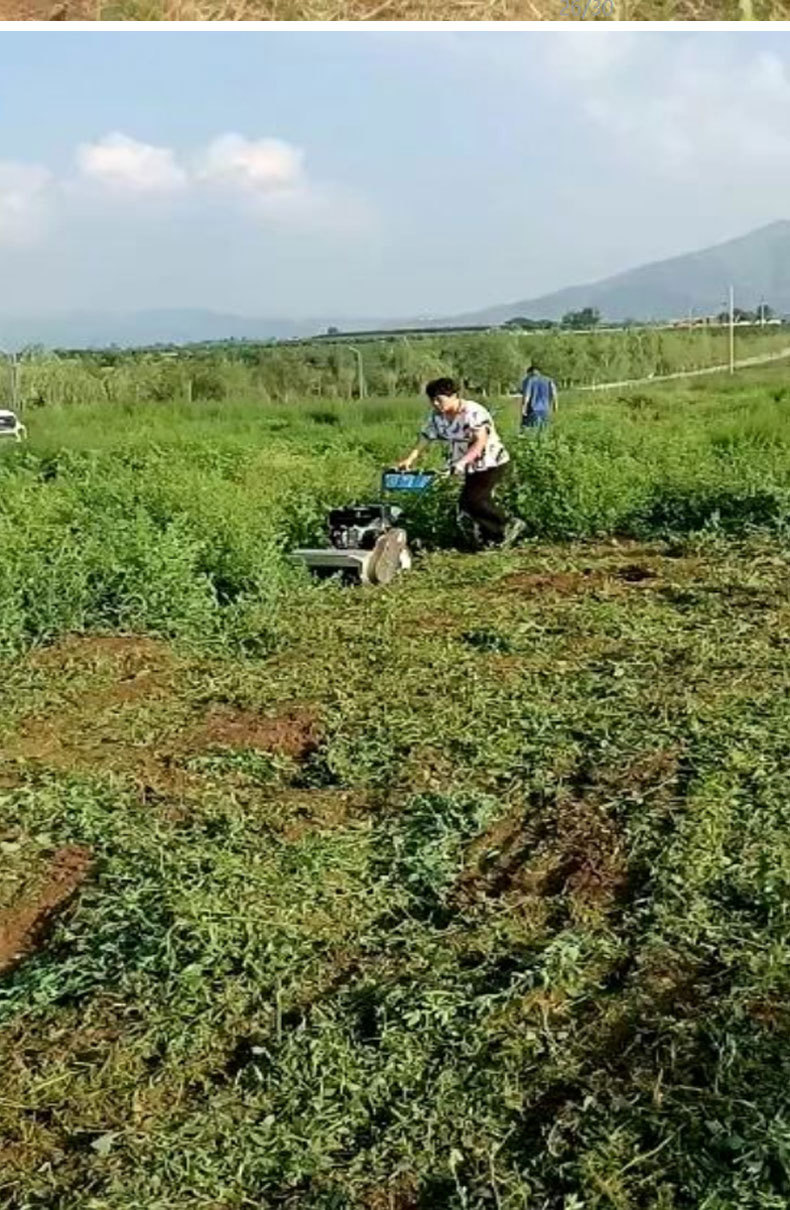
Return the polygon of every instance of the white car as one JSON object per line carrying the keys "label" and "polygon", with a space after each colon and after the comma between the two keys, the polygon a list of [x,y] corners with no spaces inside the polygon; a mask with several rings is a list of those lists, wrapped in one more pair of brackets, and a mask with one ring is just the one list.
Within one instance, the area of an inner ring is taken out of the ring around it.
{"label": "white car", "polygon": [[26,428],[18,418],[14,412],[4,409],[0,409],[0,438],[13,438],[19,442],[26,436]]}

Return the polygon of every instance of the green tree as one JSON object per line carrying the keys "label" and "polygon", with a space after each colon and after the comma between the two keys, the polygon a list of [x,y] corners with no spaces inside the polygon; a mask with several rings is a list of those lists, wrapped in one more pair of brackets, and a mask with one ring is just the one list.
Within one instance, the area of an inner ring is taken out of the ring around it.
{"label": "green tree", "polygon": [[563,317],[561,323],[563,327],[574,329],[588,329],[597,327],[600,323],[601,319],[600,311],[596,308],[588,306],[578,311],[571,311],[566,313]]}

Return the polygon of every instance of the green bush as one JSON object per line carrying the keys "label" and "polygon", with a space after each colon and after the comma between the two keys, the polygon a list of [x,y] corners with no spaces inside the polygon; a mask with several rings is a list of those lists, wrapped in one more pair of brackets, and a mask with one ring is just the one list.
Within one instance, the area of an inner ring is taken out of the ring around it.
{"label": "green bush", "polygon": [[[3,601],[0,641],[6,649],[80,629],[134,629],[197,641],[245,643],[251,651],[273,644],[282,594],[309,590],[306,576],[292,572],[284,556],[291,546],[323,542],[326,511],[335,504],[377,499],[380,470],[411,446],[425,406],[417,401],[315,406],[229,402],[213,405],[182,400],[128,409],[106,404],[35,413],[29,447],[4,448],[0,456],[0,583]],[[786,530],[790,505],[790,421],[773,371],[748,381],[718,382],[564,399],[559,416],[548,431],[514,435],[517,408],[494,404],[497,420],[512,454],[512,469],[501,496],[509,511],[521,517],[533,537],[561,540],[617,535],[651,537],[715,529],[730,534]],[[441,478],[422,496],[398,498],[411,538],[427,547],[453,548],[468,542],[456,515],[458,480]]]}

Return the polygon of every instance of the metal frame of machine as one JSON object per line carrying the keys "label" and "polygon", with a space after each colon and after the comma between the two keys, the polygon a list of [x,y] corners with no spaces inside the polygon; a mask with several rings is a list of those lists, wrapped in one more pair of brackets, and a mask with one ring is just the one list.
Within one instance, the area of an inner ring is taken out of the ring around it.
{"label": "metal frame of machine", "polygon": [[[391,582],[396,575],[412,566],[412,558],[405,529],[398,524],[402,509],[382,501],[368,504],[356,504],[331,510],[327,519],[328,546],[318,548],[300,548],[291,552],[290,561],[305,566],[314,574],[321,576],[340,575],[345,581],[371,585],[383,585]],[[437,475],[433,471],[403,471],[389,469],[382,472],[381,491],[422,492],[429,489]]]}

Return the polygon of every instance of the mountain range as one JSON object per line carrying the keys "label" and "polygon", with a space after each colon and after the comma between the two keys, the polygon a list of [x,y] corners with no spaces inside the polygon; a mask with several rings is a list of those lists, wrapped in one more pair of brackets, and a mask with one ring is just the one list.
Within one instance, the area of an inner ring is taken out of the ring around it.
{"label": "mountain range", "polygon": [[497,326],[514,317],[559,320],[566,312],[596,307],[604,319],[615,322],[628,319],[648,321],[718,313],[725,308],[730,285],[734,286],[736,306],[753,311],[764,301],[778,314],[790,314],[790,221],[781,220],[728,241],[693,252],[650,263],[595,282],[569,286],[551,293],[444,318],[353,319],[340,317],[320,317],[301,320],[247,317],[204,309],[162,309],[120,313],[87,311],[35,316],[0,315],[0,348],[17,349],[32,344],[64,348],[132,347],[232,339],[281,340],[312,336],[335,326],[341,331],[385,330],[402,327],[429,329],[442,326],[465,325]]}
{"label": "mountain range", "polygon": [[715,314],[726,308],[730,284],[734,287],[736,305],[745,310],[755,310],[763,301],[779,314],[790,313],[790,222],[784,219],[734,239],[698,251],[643,265],[596,282],[568,287],[552,293],[454,317],[454,322],[498,325],[513,317],[561,319],[564,314],[589,306],[597,308],[605,319],[618,322],[628,318],[646,321],[686,317],[691,310],[698,315]]}

